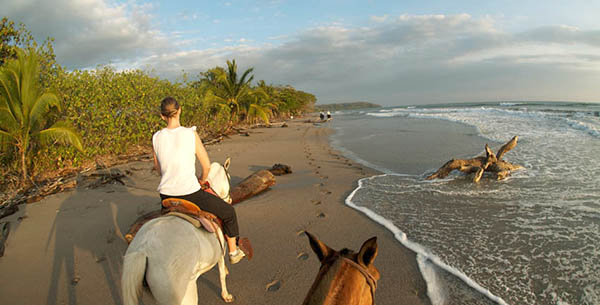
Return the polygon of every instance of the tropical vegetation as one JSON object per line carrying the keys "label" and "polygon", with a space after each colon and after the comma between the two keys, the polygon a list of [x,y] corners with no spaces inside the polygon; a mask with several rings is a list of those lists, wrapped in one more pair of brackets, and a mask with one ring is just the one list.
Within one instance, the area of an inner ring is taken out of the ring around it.
{"label": "tropical vegetation", "polygon": [[[7,80],[0,98],[0,127],[1,133],[0,168],[4,174],[0,179],[0,186],[21,182],[28,176],[35,180],[44,179],[47,174],[70,168],[74,169],[107,156],[117,156],[133,152],[148,151],[151,146],[151,134],[163,126],[158,113],[158,104],[165,96],[172,96],[179,101],[184,109],[181,121],[186,125],[196,125],[202,138],[213,138],[228,132],[236,125],[261,123],[269,125],[272,120],[312,111],[316,99],[314,95],[295,89],[291,86],[269,85],[261,80],[255,83],[252,67],[239,72],[236,60],[226,61],[226,67],[217,66],[200,73],[193,80],[184,75],[177,81],[163,79],[143,70],[130,70],[118,71],[108,65],[89,70],[68,70],[56,63],[51,39],[47,39],[43,44],[37,45],[23,24],[17,25],[4,17],[0,25],[0,67],[3,81]],[[21,90],[22,94],[15,91],[18,72],[27,76],[29,85]],[[53,145],[60,143],[72,145]]]}
{"label": "tropical vegetation", "polygon": [[56,95],[48,92],[44,92],[40,86],[39,66],[37,53],[33,49],[27,52],[19,50],[16,59],[9,59],[4,66],[0,68],[0,148],[4,151],[16,151],[19,157],[23,182],[28,178],[28,153],[37,146],[54,142],[61,142],[71,144],[79,151],[83,151],[81,136],[69,125],[68,121],[58,120],[52,114],[53,110],[60,110],[60,103]]}

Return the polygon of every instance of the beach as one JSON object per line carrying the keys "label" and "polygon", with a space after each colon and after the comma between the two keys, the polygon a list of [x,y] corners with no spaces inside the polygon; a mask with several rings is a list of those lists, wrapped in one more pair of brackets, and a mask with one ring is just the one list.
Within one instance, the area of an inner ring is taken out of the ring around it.
{"label": "beach", "polygon": [[[236,135],[218,144],[207,146],[211,161],[221,162],[231,156],[232,186],[259,169],[268,169],[276,163],[288,164],[293,170],[292,174],[276,177],[277,183],[266,192],[235,205],[242,236],[251,239],[255,253],[254,258],[229,267],[230,273],[227,279],[228,291],[235,296],[234,304],[301,304],[314,279],[320,266],[303,232],[308,231],[336,250],[347,248],[358,250],[364,241],[376,235],[380,252],[374,262],[381,274],[375,297],[377,304],[429,304],[425,284],[416,261],[416,254],[399,243],[393,234],[361,213],[343,204],[347,197],[356,188],[358,179],[378,174],[375,170],[349,160],[330,145],[331,129],[326,126],[305,122],[305,117],[288,122],[288,128],[277,127],[252,129],[248,136]],[[1,220],[11,222],[11,231],[4,257],[0,258],[0,304],[121,304],[120,285],[122,259],[127,247],[123,236],[137,217],[159,207],[159,198],[156,190],[159,180],[151,161],[139,161],[115,166],[126,174],[125,185],[111,184],[92,189],[81,186],[71,191],[50,196],[39,202],[20,206],[20,211]],[[216,267],[197,280],[200,304],[222,304]],[[143,297],[144,304],[156,304],[146,288]]]}

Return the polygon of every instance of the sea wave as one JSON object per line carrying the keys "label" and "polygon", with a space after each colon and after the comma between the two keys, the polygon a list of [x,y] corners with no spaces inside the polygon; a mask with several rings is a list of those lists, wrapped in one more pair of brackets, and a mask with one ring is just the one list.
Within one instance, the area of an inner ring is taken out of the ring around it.
{"label": "sea wave", "polygon": [[[420,268],[431,290],[429,295],[433,303],[443,302],[445,295],[436,284],[437,278],[431,275],[431,266],[438,266],[445,271],[444,262],[435,262],[431,250],[451,265],[460,267],[457,277],[466,274],[507,301],[513,303],[568,304],[599,304],[600,270],[597,260],[599,251],[597,234],[600,215],[600,190],[598,153],[600,146],[600,118],[583,105],[576,109],[563,105],[557,108],[535,105],[517,105],[507,108],[486,105],[477,107],[425,108],[396,108],[359,117],[364,127],[394,128],[394,121],[382,118],[404,116],[408,122],[414,119],[444,120],[464,124],[475,128],[480,136],[493,141],[490,145],[494,151],[515,135],[519,135],[519,145],[505,157],[507,161],[525,166],[524,170],[513,173],[510,178],[503,181],[487,180],[475,185],[459,173],[449,175],[445,180],[423,181],[424,174],[419,176],[407,176],[403,179],[371,180],[395,176],[393,172],[381,167],[395,168],[393,159],[385,160],[378,155],[372,157],[381,166],[372,166],[368,153],[361,159],[337,144],[346,155],[362,164],[388,174],[361,179],[359,185],[346,200],[349,206],[355,205],[367,215],[393,232],[400,242],[421,255]],[[404,232],[411,234],[411,239],[425,246],[412,245]],[[367,129],[366,135],[381,132]],[[395,143],[389,143],[389,149],[393,151]],[[364,209],[379,217],[371,217]],[[470,247],[466,254],[462,247]],[[533,291],[532,285],[541,289]],[[372,142],[379,138],[368,138]]]}
{"label": "sea wave", "polygon": [[430,262],[460,279],[469,286],[477,291],[489,299],[501,305],[508,305],[503,299],[493,294],[487,289],[483,287],[465,274],[454,268],[448,265],[441,259],[429,251],[421,245],[408,239],[406,234],[401,230],[390,220],[376,213],[372,210],[366,207],[355,204],[352,200],[357,192],[363,188],[363,181],[370,180],[391,175],[401,177],[416,177],[411,175],[393,174],[384,174],[360,179],[357,186],[345,200],[345,204],[363,213],[371,219],[388,229],[401,244],[418,254],[418,264],[423,277],[427,283],[428,289],[428,295],[433,305],[446,303],[444,295],[440,293],[439,286],[434,276],[431,275],[432,270],[426,267],[426,263]]}

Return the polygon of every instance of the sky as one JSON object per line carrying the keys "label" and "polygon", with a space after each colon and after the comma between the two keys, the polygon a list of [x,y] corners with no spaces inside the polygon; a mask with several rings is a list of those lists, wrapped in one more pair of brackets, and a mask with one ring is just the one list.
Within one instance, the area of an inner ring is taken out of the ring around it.
{"label": "sky", "polygon": [[184,73],[192,79],[208,69],[226,65],[227,60],[236,59],[239,71],[253,67],[255,79],[274,85],[288,85],[316,95],[318,104],[341,102],[366,101],[387,106],[458,102],[506,101],[567,101],[600,102],[600,1],[573,0],[569,1],[478,1],[474,0],[434,1],[405,0],[401,1],[285,0],[239,1],[101,0],[2,0],[2,15],[16,22],[23,22],[39,41],[52,36],[58,63],[69,69],[91,69],[103,65],[111,65],[119,70],[142,69],[154,75],[174,81],[182,81]]}

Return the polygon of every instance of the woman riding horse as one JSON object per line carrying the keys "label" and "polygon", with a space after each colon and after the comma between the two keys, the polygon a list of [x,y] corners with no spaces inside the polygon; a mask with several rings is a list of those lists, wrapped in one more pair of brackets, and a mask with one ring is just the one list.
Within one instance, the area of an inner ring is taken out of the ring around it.
{"label": "woman riding horse", "polygon": [[[161,176],[160,184],[157,189],[162,200],[169,198],[185,199],[194,203],[201,209],[215,215],[223,221],[223,227],[229,250],[229,258],[231,263],[236,264],[246,256],[236,244],[237,237],[239,233],[236,213],[233,207],[221,199],[202,190],[201,182],[205,186],[211,164],[208,155],[196,130],[196,126],[189,128],[181,126],[180,122],[181,108],[177,101],[170,96],[161,101],[161,118],[167,122],[167,127],[156,132],[152,138],[154,154],[154,166]],[[197,178],[195,168],[195,161],[196,157],[200,162],[202,169],[202,176]]]}

